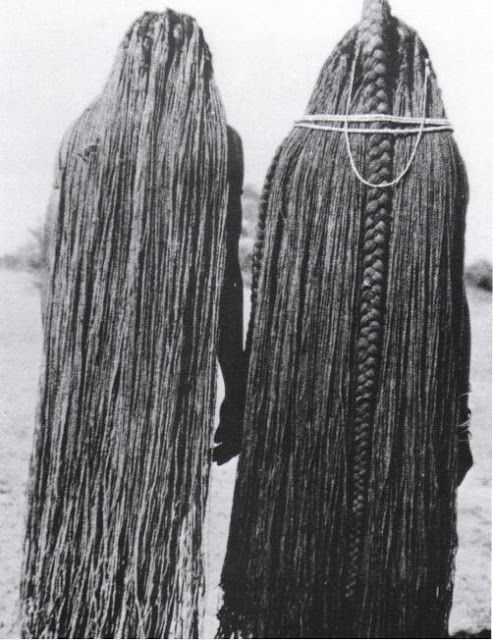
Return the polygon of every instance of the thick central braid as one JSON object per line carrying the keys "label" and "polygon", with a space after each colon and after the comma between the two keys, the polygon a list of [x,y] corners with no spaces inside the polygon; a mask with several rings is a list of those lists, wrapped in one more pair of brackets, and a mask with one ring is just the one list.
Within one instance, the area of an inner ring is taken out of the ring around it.
{"label": "thick central braid", "polygon": [[263,258],[267,213],[268,206],[272,183],[277,166],[282,147],[282,144],[277,150],[267,173],[259,202],[259,210],[257,224],[255,245],[252,255],[252,272],[251,295],[251,306],[250,317],[246,341],[246,350],[247,360],[250,356],[251,346],[255,318],[256,306],[258,295],[258,287],[260,275],[260,271]]}
{"label": "thick central braid", "polygon": [[[362,247],[363,266],[360,292],[359,327],[355,353],[353,392],[354,409],[351,454],[350,498],[350,524],[348,562],[345,586],[345,596],[352,600],[357,594],[363,548],[374,414],[377,392],[384,319],[386,268],[388,248],[391,205],[391,192],[384,188],[368,188],[363,224],[364,232]],[[390,94],[388,83],[388,56],[385,38],[385,27],[390,15],[386,4],[381,0],[365,0],[360,31],[360,44],[363,61],[363,77],[364,105],[366,113],[391,113]],[[390,135],[375,134],[369,137],[368,180],[375,184],[390,182],[392,172],[392,145]]]}

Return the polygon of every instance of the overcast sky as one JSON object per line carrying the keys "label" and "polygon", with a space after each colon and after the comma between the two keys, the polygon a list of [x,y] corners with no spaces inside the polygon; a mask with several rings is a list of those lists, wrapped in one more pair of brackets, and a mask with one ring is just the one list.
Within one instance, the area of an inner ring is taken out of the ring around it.
{"label": "overcast sky", "polygon": [[[302,115],[321,66],[340,37],[359,19],[362,0],[170,0],[168,4],[147,0],[0,0],[0,71],[2,77],[0,107],[0,253],[12,250],[27,240],[27,230],[42,219],[49,192],[55,156],[64,131],[101,90],[118,45],[130,23],[145,10],[163,10],[166,6],[196,16],[214,56],[214,69],[229,121],[243,137],[246,164],[246,182],[260,187],[269,162],[278,144],[290,129],[294,119]],[[467,164],[471,188],[467,242],[467,261],[491,254],[493,186],[493,134],[491,122],[493,99],[493,3],[489,0],[462,2],[454,0],[393,0],[393,13],[418,30],[428,49],[442,89],[448,114],[454,125],[459,146]]]}

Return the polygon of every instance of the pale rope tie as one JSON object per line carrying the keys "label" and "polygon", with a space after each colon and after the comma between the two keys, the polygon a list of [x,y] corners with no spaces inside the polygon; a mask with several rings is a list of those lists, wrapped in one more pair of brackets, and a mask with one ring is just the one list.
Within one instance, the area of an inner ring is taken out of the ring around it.
{"label": "pale rope tie", "polygon": [[[422,138],[425,133],[447,131],[452,131],[453,127],[447,119],[441,118],[426,118],[426,112],[429,82],[431,72],[429,60],[426,60],[423,96],[422,117],[397,116],[385,114],[350,114],[350,109],[354,82],[356,58],[353,59],[350,84],[347,103],[346,114],[326,114],[308,115],[295,122],[296,127],[308,128],[318,130],[340,132],[344,134],[349,159],[352,170],[361,183],[371,188],[388,188],[397,185],[409,171],[415,159]],[[400,174],[391,182],[374,183],[367,181],[361,174],[356,165],[352,151],[349,137],[349,133],[377,135],[402,135],[417,134],[416,142],[408,162]],[[380,123],[402,125],[398,128],[385,127],[377,128],[366,128],[350,127],[349,124],[372,123]],[[339,123],[343,126],[337,126],[329,123]],[[403,126],[404,125],[416,125],[415,127]]]}

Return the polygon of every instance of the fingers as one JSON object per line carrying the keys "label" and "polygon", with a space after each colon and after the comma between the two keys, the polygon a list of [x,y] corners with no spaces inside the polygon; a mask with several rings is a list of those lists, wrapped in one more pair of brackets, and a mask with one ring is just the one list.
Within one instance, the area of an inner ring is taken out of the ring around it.
{"label": "fingers", "polygon": [[214,435],[214,441],[217,445],[212,449],[212,457],[213,461],[220,465],[224,464],[240,453],[241,444],[242,411],[240,411],[225,398],[221,406],[219,424]]}
{"label": "fingers", "polygon": [[228,462],[234,457],[240,453],[240,447],[239,443],[223,443],[213,448],[212,452],[212,456],[213,462],[215,462],[220,466]]}
{"label": "fingers", "polygon": [[237,442],[241,440],[243,412],[243,407],[238,408],[238,406],[234,404],[226,397],[221,406],[219,424],[214,435],[214,443],[218,444],[232,442]]}
{"label": "fingers", "polygon": [[459,444],[458,458],[457,481],[457,486],[460,486],[466,475],[473,465],[473,461],[472,454],[470,449],[469,442],[464,442]]}
{"label": "fingers", "polygon": [[214,443],[218,444],[223,442],[223,441],[227,439],[228,428],[228,424],[221,420],[218,426],[214,435]]}

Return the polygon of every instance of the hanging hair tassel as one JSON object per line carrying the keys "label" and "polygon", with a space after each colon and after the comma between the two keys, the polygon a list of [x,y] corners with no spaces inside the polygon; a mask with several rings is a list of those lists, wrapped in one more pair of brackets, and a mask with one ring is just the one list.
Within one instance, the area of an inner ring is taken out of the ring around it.
{"label": "hanging hair tassel", "polygon": [[145,14],[127,31],[105,89],[68,132],[61,147],[55,194],[49,211],[50,269],[44,301],[44,353],[32,468],[22,587],[25,635],[40,638],[138,638],[197,637],[203,582],[201,548],[210,463],[210,446],[214,416],[219,300],[224,267],[227,184],[227,130],[223,109],[213,77],[210,53],[200,28],[192,18],[169,11]]}
{"label": "hanging hair tassel", "polygon": [[222,575],[224,594],[218,637],[287,638],[396,637],[447,637],[456,543],[455,500],[457,481],[457,426],[463,422],[463,394],[468,384],[468,324],[463,282],[464,219],[467,200],[466,173],[455,144],[426,50],[415,32],[393,17],[385,1],[365,1],[361,23],[347,34],[324,65],[305,115],[283,142],[272,168],[259,226],[258,276],[253,280],[250,354],[242,451],[238,467],[228,547]]}

